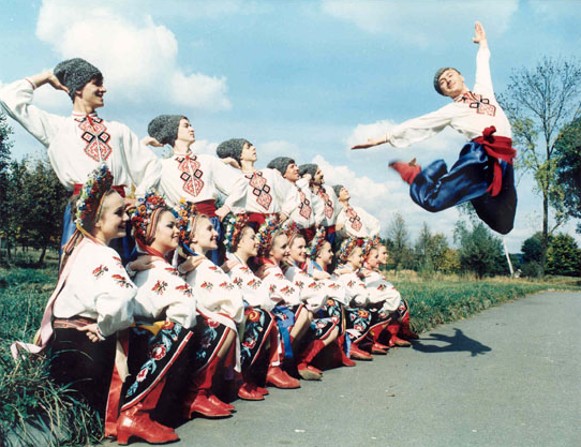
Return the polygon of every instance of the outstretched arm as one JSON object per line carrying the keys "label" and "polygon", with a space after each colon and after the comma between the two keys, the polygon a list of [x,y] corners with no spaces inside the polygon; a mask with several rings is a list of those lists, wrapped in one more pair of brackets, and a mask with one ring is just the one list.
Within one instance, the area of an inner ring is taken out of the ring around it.
{"label": "outstretched arm", "polygon": [[385,144],[389,142],[388,136],[384,134],[384,136],[377,138],[369,138],[366,143],[363,143],[355,145],[351,147],[352,150],[357,149],[365,149],[380,145]]}
{"label": "outstretched arm", "polygon": [[486,35],[484,28],[480,22],[476,20],[475,25],[475,29],[474,33],[473,42],[480,45],[482,48],[488,47]]}

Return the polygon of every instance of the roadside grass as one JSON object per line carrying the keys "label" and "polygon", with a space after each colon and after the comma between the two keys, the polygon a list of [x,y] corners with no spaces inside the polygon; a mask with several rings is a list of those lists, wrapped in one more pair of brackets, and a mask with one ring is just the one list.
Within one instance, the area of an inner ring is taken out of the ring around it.
{"label": "roadside grass", "polygon": [[[30,341],[39,327],[46,302],[55,287],[57,266],[54,264],[45,269],[18,268],[0,269],[0,446],[65,446],[92,445],[100,442],[100,422],[98,416],[66,387],[54,385],[49,377],[46,359],[32,357],[15,363],[9,352],[9,346],[14,340]],[[497,278],[478,281],[468,276],[446,275],[435,274],[428,277],[405,271],[401,272],[388,272],[387,276],[410,304],[413,328],[420,333],[441,324],[465,318],[485,309],[536,292],[553,289],[572,290],[581,290],[579,279],[562,277],[531,281],[523,279]]]}
{"label": "roadside grass", "polygon": [[65,386],[58,386],[49,379],[48,363],[45,359],[32,356],[15,362],[10,354],[9,347],[14,340],[31,341],[40,324],[45,304],[54,287],[56,279],[56,269],[53,267],[43,270],[16,268],[8,270],[0,269],[0,446],[77,446],[98,442],[100,435],[100,424],[97,415],[70,390]]}
{"label": "roadside grass", "polygon": [[434,275],[429,279],[425,279],[419,276],[414,272],[399,272],[395,275],[391,272],[386,275],[410,305],[412,327],[418,332],[428,331],[438,325],[455,321],[469,317],[483,310],[530,294],[548,290],[581,290],[580,278],[560,277],[549,277],[541,280],[518,279],[506,277],[499,277],[476,281],[475,277],[454,275]]}

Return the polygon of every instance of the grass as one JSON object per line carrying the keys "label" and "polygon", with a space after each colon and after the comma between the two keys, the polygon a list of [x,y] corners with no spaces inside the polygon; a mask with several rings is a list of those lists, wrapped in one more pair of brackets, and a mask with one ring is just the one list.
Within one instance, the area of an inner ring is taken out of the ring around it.
{"label": "grass", "polygon": [[85,445],[99,441],[100,433],[100,425],[96,414],[66,387],[56,385],[50,380],[48,372],[48,363],[45,359],[32,357],[15,362],[10,355],[9,348],[10,343],[15,340],[30,341],[39,327],[46,301],[52,292],[56,279],[56,269],[52,267],[46,270],[38,270],[17,268],[9,270],[0,270],[0,445],[29,446]]}
{"label": "grass", "polygon": [[[0,268],[0,445],[28,446],[87,445],[99,442],[101,431],[99,418],[66,387],[59,387],[50,380],[46,360],[32,357],[15,363],[9,354],[9,344],[15,340],[30,341],[39,326],[46,301],[52,292],[56,282],[56,264],[44,269],[15,268],[8,270]],[[441,324],[465,318],[485,309],[538,291],[552,289],[569,289],[581,290],[579,280],[561,277],[542,281],[532,281],[501,278],[478,281],[468,277],[433,275],[429,278],[419,276],[414,272],[389,272],[388,277],[408,301],[411,307],[412,325],[416,331],[422,332]]]}
{"label": "grass", "polygon": [[437,275],[429,280],[424,280],[413,272],[398,272],[398,274],[387,274],[389,278],[402,295],[409,303],[411,309],[412,325],[415,331],[421,332],[431,329],[438,325],[466,318],[490,307],[522,297],[526,295],[546,290],[581,290],[578,279],[562,277],[540,280],[514,279],[501,277],[478,281],[473,278],[454,275]]}

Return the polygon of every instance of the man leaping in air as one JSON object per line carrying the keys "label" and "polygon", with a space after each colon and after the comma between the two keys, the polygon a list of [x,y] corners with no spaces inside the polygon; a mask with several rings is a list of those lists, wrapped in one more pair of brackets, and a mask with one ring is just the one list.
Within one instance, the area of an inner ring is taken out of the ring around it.
{"label": "man leaping in air", "polygon": [[438,93],[451,99],[452,103],[433,112],[404,122],[388,131],[386,135],[378,139],[370,139],[367,143],[356,145],[351,149],[363,149],[387,143],[395,147],[405,147],[433,136],[449,126],[467,137],[470,141],[464,145],[457,161],[449,171],[444,160],[437,160],[422,170],[420,166],[415,164],[415,159],[408,163],[397,161],[389,164],[410,186],[410,194],[414,202],[430,212],[437,212],[471,200],[477,215],[491,228],[501,234],[507,234],[512,230],[516,211],[517,197],[514,183],[513,160],[516,156],[516,151],[512,146],[510,123],[494,96],[489,65],[490,54],[483,25],[476,21],[473,41],[479,45],[476,61],[476,80],[473,90],[468,89],[460,72],[452,67],[439,68],[434,77],[434,87]]}

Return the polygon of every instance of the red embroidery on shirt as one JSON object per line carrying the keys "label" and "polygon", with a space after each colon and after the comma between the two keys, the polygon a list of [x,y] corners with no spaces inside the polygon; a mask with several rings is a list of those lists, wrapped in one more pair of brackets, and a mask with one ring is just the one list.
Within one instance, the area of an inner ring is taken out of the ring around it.
{"label": "red embroidery on shirt", "polygon": [[165,291],[167,287],[167,282],[160,280],[158,280],[152,289],[153,292],[159,295],[162,295]]}
{"label": "red embroidery on shirt", "polygon": [[252,192],[255,197],[256,195],[256,202],[266,210],[268,210],[270,205],[272,201],[272,196],[268,193],[270,193],[271,187],[267,184],[267,180],[263,176],[262,172],[258,171],[249,176],[245,176],[249,179],[249,185],[253,188]]}
{"label": "red embroidery on shirt", "polygon": [[89,157],[98,162],[107,160],[112,152],[112,148],[108,145],[111,138],[110,134],[106,132],[107,128],[103,123],[102,119],[96,116],[88,116],[75,118],[78,123],[79,128],[83,131],[81,138],[86,144],[84,151]]}
{"label": "red embroidery on shirt", "polygon": [[204,186],[202,178],[204,174],[200,168],[200,164],[196,155],[191,156],[188,155],[184,156],[179,156],[174,159],[179,163],[178,168],[181,172],[180,179],[184,182],[183,186],[183,190],[195,197],[200,194]]}
{"label": "red embroidery on shirt", "polygon": [[324,189],[325,188],[320,188],[318,191],[318,195],[323,199],[324,203],[324,213],[327,219],[331,219],[334,211],[333,202],[331,201],[329,196]]}
{"label": "red embroidery on shirt", "polygon": [[104,265],[100,265],[92,271],[92,273],[95,277],[96,278],[102,277],[104,273],[108,271],[108,267]]}
{"label": "red embroidery on shirt", "polygon": [[176,290],[181,292],[186,296],[191,297],[192,295],[192,290],[190,285],[186,283],[175,287]]}
{"label": "red embroidery on shirt", "polygon": [[361,219],[360,218],[356,212],[352,207],[348,207],[346,211],[346,213],[352,228],[356,231],[360,231],[362,227]]}
{"label": "red embroidery on shirt", "polygon": [[127,280],[128,279],[123,276],[118,274],[113,274],[112,277],[116,283],[118,285],[122,287],[128,288],[132,288],[133,287],[132,283]]}
{"label": "red embroidery on shirt", "polygon": [[485,98],[481,95],[476,94],[472,92],[465,92],[459,101],[463,102],[468,104],[470,108],[475,109],[478,114],[482,114],[494,117],[496,112],[496,107],[490,103],[490,99]]}
{"label": "red embroidery on shirt", "polygon": [[298,189],[300,197],[299,214],[305,219],[309,219],[311,215],[312,211],[312,209],[310,205],[310,201],[306,198],[306,196],[303,191],[299,188]]}

